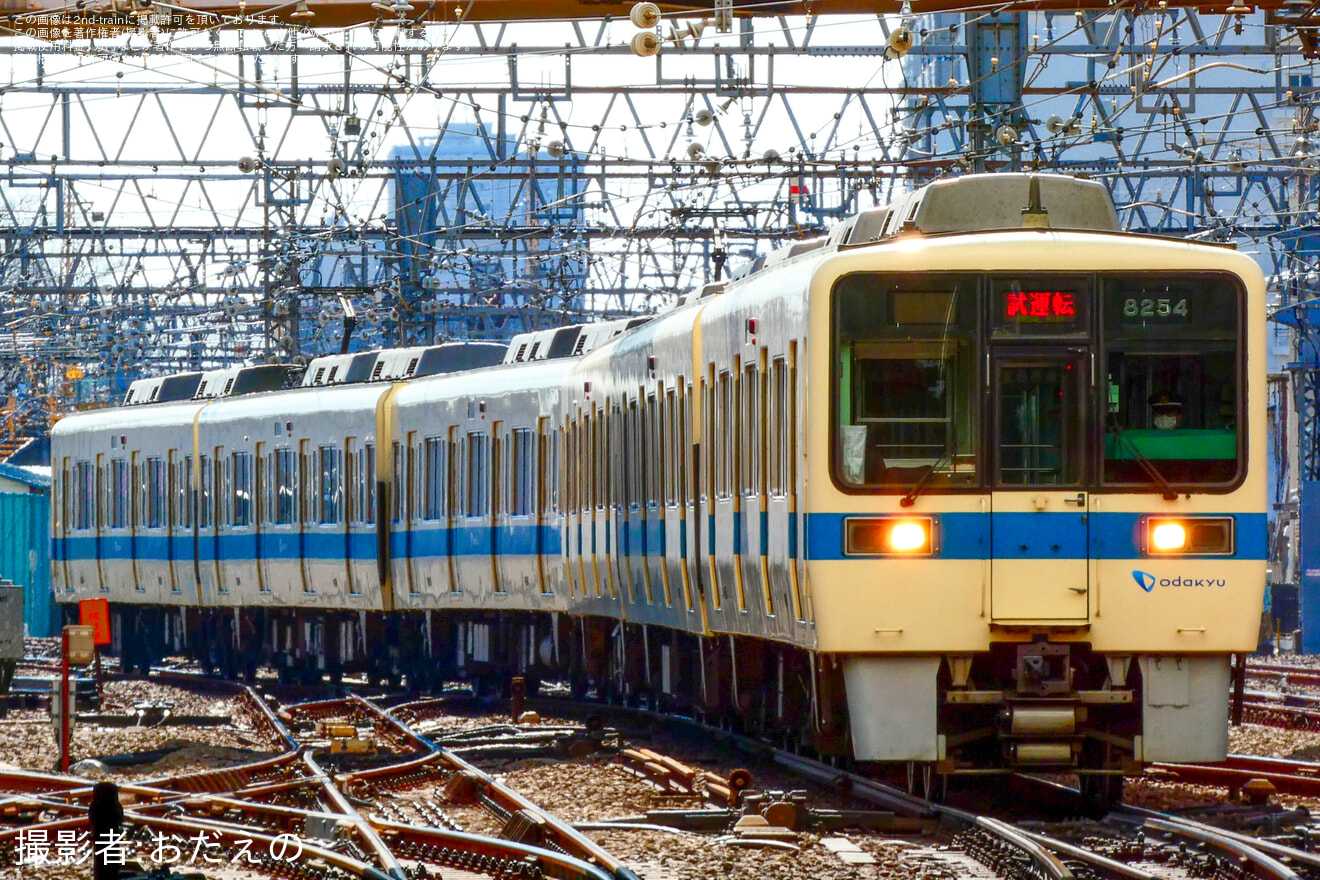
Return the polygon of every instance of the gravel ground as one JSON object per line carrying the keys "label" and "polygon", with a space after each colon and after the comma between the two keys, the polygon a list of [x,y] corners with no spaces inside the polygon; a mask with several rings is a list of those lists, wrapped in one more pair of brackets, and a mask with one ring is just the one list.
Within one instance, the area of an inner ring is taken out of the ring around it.
{"label": "gravel ground", "polygon": [[1320,761],[1320,733],[1300,730],[1291,730],[1261,725],[1245,724],[1238,728],[1229,727],[1230,752],[1235,753],[1307,761]]}
{"label": "gravel ground", "polygon": [[846,836],[875,859],[875,864],[849,866],[820,843],[821,836],[807,832],[799,835],[797,852],[739,848],[705,835],[675,835],[655,832],[611,831],[591,833],[591,837],[612,853],[627,854],[628,863],[645,880],[706,880],[717,877],[739,880],[797,880],[869,878],[918,878],[922,880],[953,880],[957,878],[991,878],[998,876],[960,853],[926,844],[854,834]]}
{"label": "gravel ground", "polygon": [[[1249,724],[1229,728],[1229,753],[1320,762],[1320,733]],[[1227,803],[1227,793],[1221,788],[1181,784],[1149,773],[1138,780],[1130,779],[1125,782],[1124,803],[1157,810],[1175,810]],[[1314,813],[1320,813],[1320,799],[1280,795],[1275,799],[1286,807],[1305,806]]]}
{"label": "gravel ground", "polygon": [[[928,838],[905,838],[860,832],[830,834],[848,839],[874,859],[874,864],[852,866],[821,844],[821,834],[798,834],[795,852],[742,846],[731,836],[640,830],[600,829],[585,832],[635,870],[645,880],[703,880],[714,877],[757,880],[766,878],[840,880],[887,877],[938,880],[995,876],[967,857]],[[483,769],[545,810],[571,823],[599,822],[640,817],[654,809],[702,809],[703,801],[695,796],[665,792],[626,769],[613,754],[603,753],[568,761],[538,758],[480,763]],[[369,813],[390,820],[432,825],[451,823],[470,833],[497,835],[504,823],[479,806],[446,803],[442,784],[430,784],[409,791],[382,793]],[[626,737],[629,745],[651,748],[720,776],[747,765],[747,759],[721,751],[717,744],[696,745],[667,739]],[[437,717],[417,726],[433,736],[510,723],[506,715],[484,714]],[[789,790],[805,788],[801,780],[763,769],[753,770],[759,790]],[[807,805],[815,807],[848,806],[832,795],[811,792]],[[543,725],[579,727],[581,722],[560,718],[545,718]]]}
{"label": "gravel ground", "polygon": [[[283,749],[260,729],[252,728],[234,700],[223,697],[200,695],[183,689],[148,681],[117,681],[106,684],[100,714],[130,714],[134,703],[174,702],[174,714],[233,716],[233,726],[221,727],[173,725],[154,727],[101,727],[91,724],[75,724],[71,747],[71,760],[159,749],[174,749],[173,753],[156,762],[100,772],[86,769],[82,775],[119,780],[135,780],[252,762],[279,753]],[[40,710],[13,710],[0,724],[0,767],[47,772],[55,769],[58,761],[57,743],[49,714]]]}

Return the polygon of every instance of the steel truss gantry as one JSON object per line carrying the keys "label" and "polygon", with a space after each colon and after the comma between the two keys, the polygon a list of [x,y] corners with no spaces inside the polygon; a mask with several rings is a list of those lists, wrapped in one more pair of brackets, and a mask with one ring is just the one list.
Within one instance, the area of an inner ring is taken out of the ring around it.
{"label": "steel truss gantry", "polygon": [[[330,31],[246,22],[247,30],[172,31],[148,25],[107,38],[14,37],[0,44],[0,300],[0,397],[14,398],[11,415],[38,422],[48,417],[52,398],[96,402],[114,395],[113,378],[248,359],[302,358],[340,347],[346,307],[357,315],[356,345],[402,344],[464,335],[493,336],[593,315],[642,312],[779,242],[819,234],[837,219],[919,181],[969,170],[1012,168],[1087,173],[1107,181],[1132,229],[1252,243],[1276,275],[1309,261],[1282,233],[1316,222],[1313,92],[1305,46],[1283,12],[1211,15],[1189,8],[1114,5],[1098,11],[945,13],[924,17],[742,18],[728,32],[669,37],[683,21],[662,23],[660,53],[638,58],[627,46],[639,29],[624,21],[373,25]],[[902,59],[885,49],[901,24],[912,28],[915,43]]]}

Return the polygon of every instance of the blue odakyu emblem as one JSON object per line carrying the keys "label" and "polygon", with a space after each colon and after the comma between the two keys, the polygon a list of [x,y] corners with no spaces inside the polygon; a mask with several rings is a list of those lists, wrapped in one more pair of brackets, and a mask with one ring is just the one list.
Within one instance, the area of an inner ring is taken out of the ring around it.
{"label": "blue odakyu emblem", "polygon": [[1137,584],[1146,592],[1151,592],[1156,585],[1157,579],[1154,575],[1147,572],[1137,570],[1133,570],[1132,575]]}

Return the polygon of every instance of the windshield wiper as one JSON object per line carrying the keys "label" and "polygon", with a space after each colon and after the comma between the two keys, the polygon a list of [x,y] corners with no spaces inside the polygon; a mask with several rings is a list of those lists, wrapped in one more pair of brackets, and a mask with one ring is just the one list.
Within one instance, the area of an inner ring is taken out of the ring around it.
{"label": "windshield wiper", "polygon": [[951,460],[952,452],[947,452],[933,463],[927,466],[927,470],[910,489],[900,501],[901,507],[909,507],[913,505],[921,490],[926,483],[935,472],[946,460]]}
{"label": "windshield wiper", "polygon": [[1132,453],[1141,466],[1159,485],[1163,491],[1163,500],[1174,501],[1178,496],[1168,481],[1153,463],[1141,451],[1133,439],[1128,437],[1114,416],[1111,420],[1111,425],[1116,436]]}

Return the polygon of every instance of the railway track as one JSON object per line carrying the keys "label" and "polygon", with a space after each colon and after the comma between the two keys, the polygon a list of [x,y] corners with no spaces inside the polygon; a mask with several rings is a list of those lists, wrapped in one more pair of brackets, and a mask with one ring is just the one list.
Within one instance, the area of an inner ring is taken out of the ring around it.
{"label": "railway track", "polygon": [[[361,877],[375,880],[435,877],[638,879],[635,869],[591,836],[592,831],[660,830],[791,852],[800,834],[873,833],[934,841],[933,834],[1000,877],[1148,879],[1190,876],[1294,878],[1320,874],[1320,859],[1305,851],[1304,834],[1294,844],[1254,840],[1187,818],[1122,809],[1083,839],[1072,840],[1031,825],[921,799],[882,783],[735,735],[706,728],[696,734],[734,747],[797,782],[798,790],[763,791],[748,770],[714,772],[655,748],[631,746],[600,718],[581,724],[489,724],[455,732],[436,732],[436,722],[463,700],[444,697],[394,703],[354,695],[281,705],[250,688],[182,676],[176,680],[229,692],[242,713],[283,748],[274,756],[239,766],[153,778],[121,785],[126,826],[139,846],[162,842],[181,851],[199,839],[217,860],[238,860],[246,870],[281,878]],[[551,762],[603,754],[666,797],[685,798],[690,806],[584,823],[566,821],[477,766],[490,761]],[[8,770],[0,774],[0,866],[18,862],[20,837],[42,830],[50,838],[86,830],[92,787],[87,779]],[[1293,778],[1320,791],[1320,777],[1296,765],[1243,758],[1225,769],[1262,777]],[[536,707],[579,709],[659,726],[681,722],[642,711],[547,702]],[[450,814],[464,810],[483,810],[499,829],[493,833],[469,833]],[[836,808],[814,804],[805,789],[846,794],[853,807]],[[1158,769],[1185,775],[1213,769],[1177,766]],[[1063,812],[1080,814],[1084,808],[1076,800]],[[414,795],[405,811],[400,795]]]}

